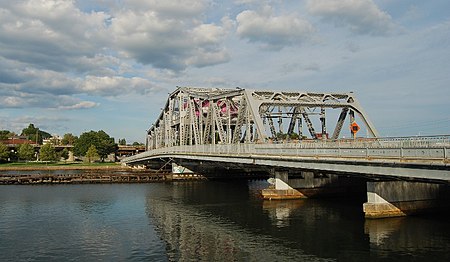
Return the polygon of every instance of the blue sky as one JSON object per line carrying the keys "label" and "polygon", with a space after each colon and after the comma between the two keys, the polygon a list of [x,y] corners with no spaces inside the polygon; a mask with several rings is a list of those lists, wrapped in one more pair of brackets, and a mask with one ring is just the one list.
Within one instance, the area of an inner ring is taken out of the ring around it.
{"label": "blue sky", "polygon": [[169,93],[179,86],[215,87],[332,92],[355,92],[362,105],[382,136],[450,134],[450,1],[362,0],[317,0],[293,1],[236,0],[232,1],[196,0],[89,0],[67,1],[45,0],[18,0],[0,2],[0,128],[18,132],[31,123],[50,133],[62,135],[69,132],[77,135],[90,130],[103,130],[117,139],[124,138],[129,142],[144,142],[145,132],[155,120]]}

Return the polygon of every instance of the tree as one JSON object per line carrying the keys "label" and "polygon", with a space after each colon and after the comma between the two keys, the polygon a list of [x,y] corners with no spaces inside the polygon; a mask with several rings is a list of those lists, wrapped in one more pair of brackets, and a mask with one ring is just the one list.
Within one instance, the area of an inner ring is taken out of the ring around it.
{"label": "tree", "polygon": [[126,141],[124,137],[123,139],[119,139],[119,145],[126,145]]}
{"label": "tree", "polygon": [[2,143],[0,143],[0,160],[7,160],[9,156],[9,154],[8,147]]}
{"label": "tree", "polygon": [[299,139],[299,135],[296,133],[294,132],[290,134],[289,137],[290,139],[297,140]]}
{"label": "tree", "polygon": [[145,145],[143,143],[135,142],[134,141],[132,145],[135,146],[140,146]]}
{"label": "tree", "polygon": [[39,152],[41,162],[42,161],[57,161],[58,159],[55,148],[54,147],[52,144],[46,144],[42,146]]}
{"label": "tree", "polygon": [[14,135],[15,134],[7,130],[0,130],[0,140],[6,140],[10,137]]}
{"label": "tree", "polygon": [[42,144],[43,139],[46,139],[51,137],[51,134],[48,133],[44,131],[42,131],[35,127],[34,124],[30,123],[28,127],[23,129],[21,135],[23,136],[27,136],[29,140],[36,142],[39,144]]}
{"label": "tree", "polygon": [[60,153],[60,157],[64,159],[65,162],[69,157],[69,151],[66,149],[68,148],[64,148]]}
{"label": "tree", "polygon": [[86,154],[86,158],[87,158],[89,163],[94,162],[92,161],[98,160],[100,156],[99,155],[95,146],[93,145],[91,145],[88,150]]}
{"label": "tree", "polygon": [[80,135],[80,137],[76,141],[74,145],[74,154],[78,156],[85,156],[90,146],[93,145],[95,146],[99,155],[102,159],[106,158],[109,154],[115,152],[117,149],[117,144],[115,144],[114,139],[110,137],[107,133],[102,130],[96,132],[91,130]]}
{"label": "tree", "polygon": [[68,133],[64,134],[62,141],[61,139],[61,144],[64,145],[74,145],[76,141],[78,138],[79,137],[75,136],[71,133]]}
{"label": "tree", "polygon": [[29,144],[21,144],[18,149],[18,155],[19,159],[27,160],[31,160],[33,159],[35,155],[35,151],[33,146]]}

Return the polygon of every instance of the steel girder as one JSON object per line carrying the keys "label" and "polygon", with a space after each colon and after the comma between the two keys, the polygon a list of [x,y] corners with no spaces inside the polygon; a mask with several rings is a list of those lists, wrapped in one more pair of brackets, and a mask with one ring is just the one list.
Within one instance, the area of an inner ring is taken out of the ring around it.
{"label": "steel girder", "polygon": [[[365,125],[368,133],[374,137],[378,136],[376,129],[358,102],[353,93],[324,93],[267,91],[244,89],[239,88],[233,89],[205,88],[179,87],[171,93],[162,112],[154,124],[147,132],[147,140],[148,150],[162,147],[205,144],[234,144],[242,142],[249,143],[263,143],[292,138],[296,128],[300,139],[304,138],[302,120],[306,123],[311,139],[328,138],[326,123],[329,117],[325,112],[330,109],[341,109],[333,134],[331,138],[338,139],[345,119],[348,113],[353,122],[355,111]],[[317,135],[312,119],[318,115],[322,132]],[[274,120],[278,122],[278,126],[274,126]]]}

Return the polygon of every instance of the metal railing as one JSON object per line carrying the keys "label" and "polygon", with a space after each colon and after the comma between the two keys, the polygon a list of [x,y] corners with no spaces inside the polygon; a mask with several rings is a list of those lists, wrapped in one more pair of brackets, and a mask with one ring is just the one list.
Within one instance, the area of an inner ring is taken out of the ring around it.
{"label": "metal railing", "polygon": [[344,139],[334,140],[304,140],[296,142],[292,141],[281,143],[249,144],[244,143],[238,144],[225,144],[178,146],[149,150],[141,154],[129,157],[122,161],[126,163],[130,163],[154,156],[171,155],[200,155],[217,156],[240,157],[276,156],[277,157],[305,157],[328,158],[362,158],[370,160],[383,159],[406,160],[423,162],[426,161],[436,162],[443,164],[447,164],[450,145],[450,136],[447,135],[443,136],[415,137],[385,138],[357,139],[346,140]]}

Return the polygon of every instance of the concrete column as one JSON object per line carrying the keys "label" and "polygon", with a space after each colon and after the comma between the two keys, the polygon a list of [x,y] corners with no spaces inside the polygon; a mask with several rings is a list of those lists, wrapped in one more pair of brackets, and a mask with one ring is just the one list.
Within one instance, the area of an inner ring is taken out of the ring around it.
{"label": "concrete column", "polygon": [[74,155],[73,151],[69,151],[69,155],[67,161],[72,162],[76,159],[74,159]]}
{"label": "concrete column", "polygon": [[289,186],[288,181],[289,181],[288,172],[284,171],[274,171],[275,181],[275,189],[284,190],[289,189],[293,189],[291,188],[293,187]]}
{"label": "concrete column", "polygon": [[379,182],[367,182],[367,202],[363,204],[363,208],[366,218],[379,218],[405,216],[411,214],[433,210],[438,208],[442,202],[438,201],[445,196],[448,189],[445,185],[428,183],[411,182],[401,181],[381,181]]}
{"label": "concrete column", "polygon": [[292,188],[288,183],[288,171],[272,171],[274,178],[269,179],[269,183],[271,183],[271,187],[262,190],[262,195],[264,199],[272,200],[273,199],[281,200],[282,199],[295,199],[304,198],[305,196],[295,189]]}

